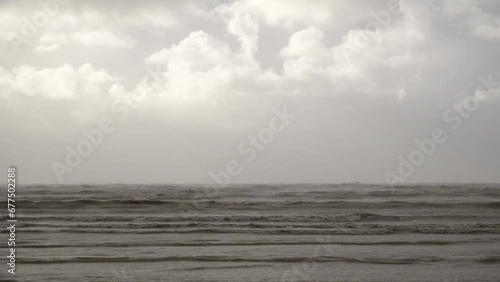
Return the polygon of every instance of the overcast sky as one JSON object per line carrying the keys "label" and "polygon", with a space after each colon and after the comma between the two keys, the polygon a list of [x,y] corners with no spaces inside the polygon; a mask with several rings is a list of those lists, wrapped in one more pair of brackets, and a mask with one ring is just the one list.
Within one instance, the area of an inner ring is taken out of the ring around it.
{"label": "overcast sky", "polygon": [[[213,182],[208,173],[223,171],[232,159],[239,164],[240,172],[229,180],[235,183],[266,182],[385,182],[386,171],[398,175],[401,157],[406,159],[418,148],[414,141],[430,138],[437,127],[448,137],[404,179],[408,182],[500,182],[500,95],[495,91],[459,114],[456,110],[467,99],[488,91],[478,77],[500,82],[500,1],[488,1],[351,1],[242,0],[232,1],[57,1],[41,0],[42,6],[36,1],[0,1],[0,166],[17,165],[20,183],[59,183],[54,167],[68,167],[62,174],[63,183],[106,183]],[[238,146],[267,127],[274,116],[285,108],[294,118],[248,161],[250,155],[240,154]],[[112,121],[113,132],[103,134],[103,139],[75,168],[67,165],[68,148],[75,148],[86,138],[82,131],[97,129],[103,120]],[[137,102],[125,102],[138,95],[145,98]],[[6,182],[6,172],[0,174],[0,180]]]}

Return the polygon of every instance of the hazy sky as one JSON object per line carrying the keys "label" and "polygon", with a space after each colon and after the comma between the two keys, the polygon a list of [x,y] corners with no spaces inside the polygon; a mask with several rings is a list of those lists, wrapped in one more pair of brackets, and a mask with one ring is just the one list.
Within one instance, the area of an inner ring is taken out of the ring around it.
{"label": "hazy sky", "polygon": [[[432,137],[436,128],[440,128],[447,139],[435,147],[405,180],[411,182],[500,182],[500,94],[480,84],[479,76],[491,80],[490,86],[500,87],[500,1],[494,1],[306,1],[286,0],[186,1],[41,1],[0,1],[0,165],[5,169],[0,178],[5,183],[7,165],[17,165],[20,183],[59,183],[53,166],[69,168],[62,175],[63,183],[92,182],[152,183],[213,182],[208,173],[223,171],[232,159],[239,164],[239,172],[230,178],[230,182],[384,182],[387,170],[397,175],[402,158],[407,159],[418,147],[414,141]],[[88,139],[82,131],[95,132],[103,121],[111,129],[74,168],[67,164],[68,148],[76,150],[79,143]],[[247,137],[258,135],[284,107],[293,118],[262,148],[252,149]],[[255,153],[240,154],[240,145]]]}

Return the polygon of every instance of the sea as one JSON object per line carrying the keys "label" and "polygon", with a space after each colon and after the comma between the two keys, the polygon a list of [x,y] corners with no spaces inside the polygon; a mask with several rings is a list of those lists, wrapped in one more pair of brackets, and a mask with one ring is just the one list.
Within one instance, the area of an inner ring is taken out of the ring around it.
{"label": "sea", "polygon": [[[16,275],[6,273],[8,229],[2,228],[2,262],[0,281],[79,281],[273,281],[443,281],[500,281],[500,184],[419,184],[393,185],[351,183],[347,184],[268,184],[216,186],[195,184],[117,185],[18,185],[16,199],[17,228],[16,233]],[[0,206],[7,206],[6,193],[1,193]]]}

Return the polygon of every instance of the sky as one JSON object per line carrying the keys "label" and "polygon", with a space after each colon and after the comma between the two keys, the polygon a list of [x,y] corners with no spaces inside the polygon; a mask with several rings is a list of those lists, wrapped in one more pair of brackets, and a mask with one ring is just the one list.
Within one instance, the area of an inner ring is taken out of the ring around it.
{"label": "sky", "polygon": [[6,182],[8,166],[17,166],[19,183],[227,183],[378,182],[500,182],[500,97],[500,1],[323,1],[288,0],[182,1],[5,1],[0,2],[0,163],[6,173],[0,173],[0,181]]}

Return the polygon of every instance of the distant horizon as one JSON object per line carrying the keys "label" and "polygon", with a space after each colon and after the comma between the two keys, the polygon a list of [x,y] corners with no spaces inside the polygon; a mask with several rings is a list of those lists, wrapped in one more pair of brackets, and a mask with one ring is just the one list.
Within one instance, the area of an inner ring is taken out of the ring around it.
{"label": "distant horizon", "polygon": [[[308,184],[331,185],[348,185],[352,184],[365,185],[381,185],[394,186],[417,185],[423,184],[428,185],[471,185],[475,184],[488,185],[500,185],[500,182],[418,182],[396,183],[392,184],[381,182],[344,182],[340,183],[330,182],[255,182],[251,183],[231,183],[226,185],[228,188],[232,185],[251,185],[280,184],[289,185]],[[99,182],[91,183],[92,182],[84,183],[24,183],[20,182],[17,184],[24,185],[211,185],[218,186],[218,184],[214,183],[195,182],[175,183],[116,183],[97,183]]]}

